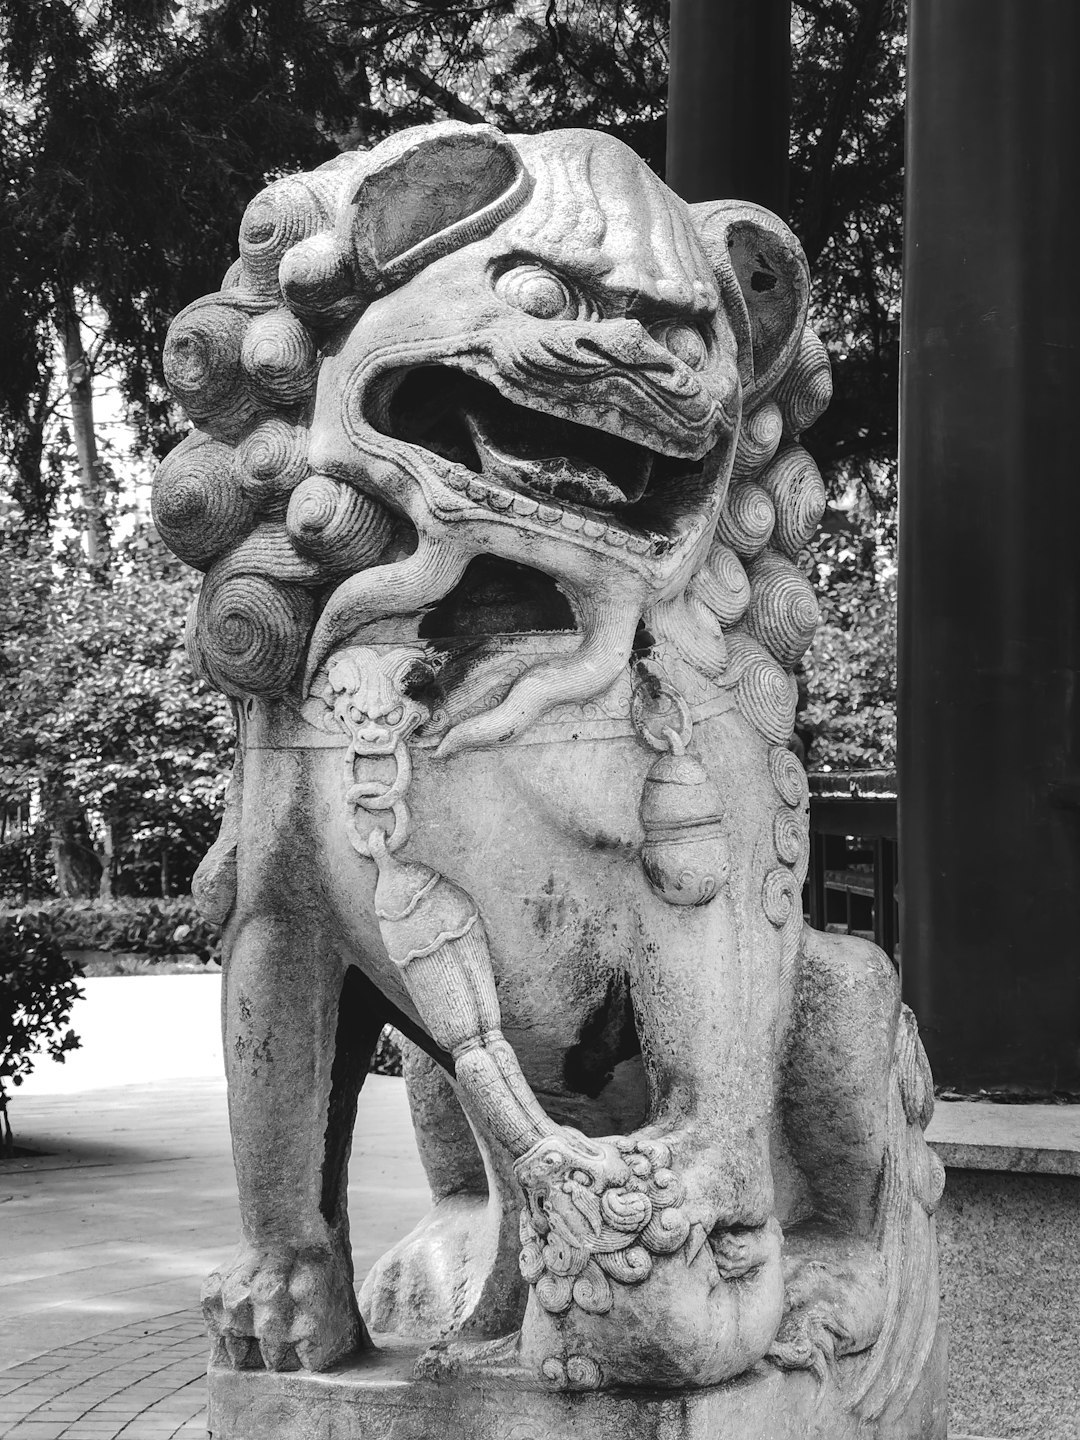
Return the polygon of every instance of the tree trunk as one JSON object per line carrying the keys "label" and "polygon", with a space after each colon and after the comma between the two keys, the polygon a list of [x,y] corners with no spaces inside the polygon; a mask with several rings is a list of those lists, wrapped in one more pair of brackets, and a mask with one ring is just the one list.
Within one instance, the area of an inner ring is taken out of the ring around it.
{"label": "tree trunk", "polygon": [[92,568],[103,572],[109,564],[109,535],[103,508],[103,487],[96,442],[93,401],[93,371],[83,343],[82,329],[73,296],[69,293],[60,298],[58,327],[64,350],[67,389],[71,410],[73,436],[79,468],[81,498],[85,517],[85,542],[87,558]]}
{"label": "tree trunk", "polygon": [[98,898],[102,900],[112,900],[114,893],[115,865],[115,840],[113,824],[106,820],[104,828],[104,841],[103,854],[98,857],[101,864],[100,878],[98,888]]}
{"label": "tree trunk", "polygon": [[61,782],[53,782],[42,789],[42,804],[49,831],[51,851],[56,875],[57,893],[64,898],[93,898],[98,895],[102,876],[102,866],[95,852],[85,813],[66,793]]}

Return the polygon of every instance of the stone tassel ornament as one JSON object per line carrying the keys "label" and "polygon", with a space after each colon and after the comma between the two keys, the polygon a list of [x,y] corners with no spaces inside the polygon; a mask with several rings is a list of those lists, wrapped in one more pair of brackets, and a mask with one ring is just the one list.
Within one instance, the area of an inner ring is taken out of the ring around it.
{"label": "stone tassel ornament", "polygon": [[556,1128],[536,1100],[501,1029],[501,1016],[486,933],[474,898],[443,875],[423,863],[398,861],[389,851],[380,831],[371,836],[372,853],[379,870],[374,905],[384,944],[424,1022],[436,1043],[453,1057],[456,1079],[487,1125],[517,1159]]}
{"label": "stone tassel ornament", "polygon": [[652,888],[669,904],[684,906],[704,905],[713,899],[728,874],[728,863],[722,831],[722,805],[718,790],[699,761],[686,752],[685,743],[673,730],[665,731],[670,751],[658,756],[646,778],[640,805],[640,816],[645,833],[641,862]]}

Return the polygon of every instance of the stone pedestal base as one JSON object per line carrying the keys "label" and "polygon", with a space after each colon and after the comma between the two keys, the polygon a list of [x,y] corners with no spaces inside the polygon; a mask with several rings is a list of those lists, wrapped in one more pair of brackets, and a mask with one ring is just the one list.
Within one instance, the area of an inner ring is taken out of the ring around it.
{"label": "stone pedestal base", "polygon": [[765,1365],[729,1384],[698,1392],[618,1391],[576,1395],[542,1390],[524,1376],[517,1385],[500,1376],[495,1383],[473,1376],[433,1381],[413,1378],[417,1350],[403,1347],[369,1352],[324,1375],[238,1371],[212,1366],[209,1375],[211,1440],[946,1440],[944,1336],[940,1336],[918,1391],[901,1415],[887,1413],[875,1422],[862,1423],[845,1413],[831,1381],[821,1390],[808,1373],[787,1374]]}

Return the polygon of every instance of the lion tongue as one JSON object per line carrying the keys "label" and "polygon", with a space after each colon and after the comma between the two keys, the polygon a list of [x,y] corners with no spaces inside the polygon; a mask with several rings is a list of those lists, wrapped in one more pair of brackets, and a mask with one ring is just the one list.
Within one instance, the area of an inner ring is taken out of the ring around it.
{"label": "lion tongue", "polygon": [[516,455],[498,446],[484,430],[475,415],[466,410],[465,416],[484,473],[516,490],[522,490],[574,504],[604,509],[626,503],[627,496],[596,466],[561,455],[533,458]]}

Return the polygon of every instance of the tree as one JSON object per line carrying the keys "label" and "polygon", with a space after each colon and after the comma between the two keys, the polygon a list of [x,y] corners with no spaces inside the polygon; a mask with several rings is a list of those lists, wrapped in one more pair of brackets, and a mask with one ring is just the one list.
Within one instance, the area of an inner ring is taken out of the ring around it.
{"label": "tree", "polygon": [[[23,555],[0,554],[0,755],[0,801],[33,794],[50,826],[59,894],[176,893],[187,889],[193,869],[215,836],[232,746],[232,720],[227,702],[192,675],[183,649],[184,618],[197,582],[143,527],[117,543],[109,586],[98,584],[73,545],[58,556],[40,540]],[[55,823],[60,804],[71,806],[66,830]]]}
{"label": "tree", "polygon": [[834,400],[807,440],[837,499],[854,485],[884,529],[884,540],[895,545],[897,415],[903,191],[903,147],[906,17],[905,0],[797,0],[793,81],[792,162],[792,223],[806,250],[813,279],[813,321],[829,348],[834,370]]}
{"label": "tree", "polygon": [[[0,111],[4,148],[0,256],[22,281],[13,349],[5,358],[0,395],[9,456],[20,458],[20,490],[34,515],[49,507],[49,476],[35,481],[42,371],[50,346],[43,327],[60,325],[69,349],[69,373],[79,375],[79,346],[70,320],[80,302],[98,307],[104,326],[96,348],[80,347],[91,371],[106,363],[118,369],[144,442],[159,451],[174,438],[160,378],[160,356],[169,319],[183,304],[214,287],[245,205],[268,175],[317,163],[345,144],[369,144],[395,129],[448,114],[530,131],[554,125],[591,125],[616,133],[662,171],[667,60],[666,0],[471,0],[222,0],[191,8],[185,24],[170,0],[116,0],[81,6],[72,0],[9,0],[0,19],[0,71],[8,93]],[[905,14],[903,0],[796,0],[794,29],[793,220],[815,270],[815,312],[837,360],[838,400],[814,440],[823,466],[880,486],[878,470],[894,453]]]}
{"label": "tree", "polygon": [[[343,119],[348,109],[336,59],[300,3],[226,4],[204,7],[186,20],[172,0],[7,0],[0,21],[0,261],[17,280],[0,300],[6,342],[0,370],[0,445],[9,463],[8,488],[16,507],[9,544],[26,548],[54,520],[65,474],[78,476],[76,508],[92,578],[106,590],[110,584],[110,497],[95,424],[95,376],[105,368],[118,378],[143,452],[161,453],[176,441],[177,418],[161,384],[160,357],[169,320],[186,302],[216,286],[245,204],[272,170],[317,164],[334,148],[321,124]],[[42,772],[37,793],[51,836],[61,890],[92,894],[101,873],[84,796],[72,790],[70,770],[52,760]],[[58,459],[56,415],[64,403],[73,464]],[[62,355],[62,382],[54,383],[56,347]]]}
{"label": "tree", "polygon": [[[8,0],[0,20],[0,127],[5,143],[1,160],[0,258],[21,283],[3,302],[15,322],[0,378],[0,427],[15,473],[14,491],[28,521],[41,524],[56,497],[48,475],[40,470],[54,334],[62,341],[91,551],[102,549],[101,490],[93,447],[91,380],[103,365],[118,375],[145,448],[159,452],[174,442],[174,418],[161,384],[160,357],[169,320],[180,307],[216,285],[246,202],[273,171],[317,164],[334,150],[324,126],[343,121],[351,106],[336,57],[299,0],[213,5],[182,24],[172,0],[104,0],[91,6],[67,0]],[[81,319],[93,310],[102,328],[96,345],[86,346]]]}

